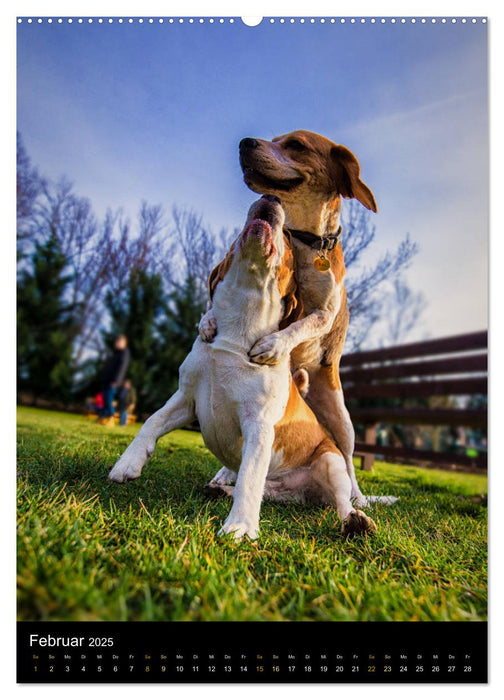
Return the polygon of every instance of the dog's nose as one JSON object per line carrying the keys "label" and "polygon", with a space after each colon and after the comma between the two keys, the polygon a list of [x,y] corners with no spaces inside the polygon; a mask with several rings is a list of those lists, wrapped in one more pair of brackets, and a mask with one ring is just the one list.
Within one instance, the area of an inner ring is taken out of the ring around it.
{"label": "dog's nose", "polygon": [[277,196],[269,194],[265,194],[261,197],[269,201],[274,202],[281,204],[281,201]]}
{"label": "dog's nose", "polygon": [[254,149],[258,147],[258,142],[256,139],[247,137],[241,140],[239,146],[240,151],[250,149]]}

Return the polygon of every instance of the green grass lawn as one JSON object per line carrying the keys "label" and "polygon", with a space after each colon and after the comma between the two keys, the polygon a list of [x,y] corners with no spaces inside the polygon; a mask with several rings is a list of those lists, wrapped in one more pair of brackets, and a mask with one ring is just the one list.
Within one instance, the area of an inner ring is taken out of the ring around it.
{"label": "green grass lawn", "polygon": [[380,528],[376,536],[345,541],[339,534],[340,523],[334,510],[311,505],[265,503],[262,508],[260,540],[237,543],[216,534],[230,507],[229,501],[205,501],[202,488],[220,464],[204,447],[199,434],[180,430],[160,440],[155,454],[139,480],[123,485],[108,483],[107,472],[139,428],[105,428],[78,416],[21,407],[18,411],[18,562],[19,620],[486,620],[487,587],[486,562],[487,533],[486,484],[485,477],[378,463],[373,473],[358,473],[364,493],[401,496],[398,504],[367,509]]}

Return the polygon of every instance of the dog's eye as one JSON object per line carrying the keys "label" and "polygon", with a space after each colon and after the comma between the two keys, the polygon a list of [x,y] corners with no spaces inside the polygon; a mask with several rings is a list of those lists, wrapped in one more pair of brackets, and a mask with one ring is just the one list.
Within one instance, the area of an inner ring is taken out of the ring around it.
{"label": "dog's eye", "polygon": [[306,147],[299,141],[294,139],[290,139],[285,145],[285,147],[292,150],[301,151],[306,150]]}

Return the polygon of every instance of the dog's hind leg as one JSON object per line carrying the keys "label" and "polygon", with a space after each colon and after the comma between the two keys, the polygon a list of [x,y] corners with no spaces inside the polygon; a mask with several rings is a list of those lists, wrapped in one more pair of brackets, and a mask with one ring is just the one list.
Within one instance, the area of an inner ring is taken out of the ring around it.
{"label": "dog's hind leg", "polygon": [[235,487],[232,485],[218,484],[214,484],[211,482],[204,487],[206,497],[211,499],[215,499],[223,497],[233,497]]}
{"label": "dog's hind leg", "polygon": [[377,530],[376,525],[372,519],[360,510],[355,509],[351,499],[352,486],[344,458],[340,454],[332,452],[326,452],[315,460],[312,465],[311,474],[312,484],[311,489],[317,494],[322,502],[335,506],[342,521],[341,533],[347,537],[356,534],[372,534]]}
{"label": "dog's hind leg", "polygon": [[209,483],[205,485],[204,490],[206,495],[210,498],[214,498],[229,492],[226,488],[220,488],[223,487],[232,487],[236,481],[236,473],[223,466],[214,476]]}
{"label": "dog's hind leg", "polygon": [[321,367],[310,373],[310,384],[306,400],[318,418],[329,430],[344,458],[351,484],[351,500],[355,499],[356,506],[364,507],[367,502],[358,485],[353,462],[353,455],[355,439],[355,433],[349,413],[345,405],[343,393],[339,380],[335,376],[333,366]]}
{"label": "dog's hind leg", "polygon": [[191,423],[195,419],[194,408],[194,402],[190,399],[179,389],[168,401],[167,403],[147,420],[131,443],[109,473],[109,479],[120,483],[138,478],[147,460],[153,453],[157,440],[166,433]]}
{"label": "dog's hind leg", "polygon": [[362,493],[358,484],[353,459],[353,455],[355,443],[355,431],[348,410],[345,404],[342,390],[334,390],[330,396],[332,406],[332,410],[329,415],[326,414],[327,425],[343,455],[351,484],[351,498],[357,507],[365,507],[368,503],[366,498]]}
{"label": "dog's hind leg", "polygon": [[353,459],[355,439],[355,433],[349,412],[345,405],[343,393],[336,368],[332,366],[323,366],[310,373],[310,382],[308,394],[306,399],[319,420],[329,430],[344,458],[351,484],[351,499],[357,507],[364,507],[372,503],[380,503],[389,505],[398,500],[395,496],[363,496],[357,481]]}

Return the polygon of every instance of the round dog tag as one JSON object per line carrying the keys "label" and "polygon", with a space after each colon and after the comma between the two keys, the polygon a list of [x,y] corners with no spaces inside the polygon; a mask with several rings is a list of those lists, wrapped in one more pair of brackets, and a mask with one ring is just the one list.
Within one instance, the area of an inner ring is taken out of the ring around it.
{"label": "round dog tag", "polygon": [[313,263],[315,268],[319,271],[325,271],[329,270],[330,266],[330,261],[325,257],[319,256],[315,258]]}

